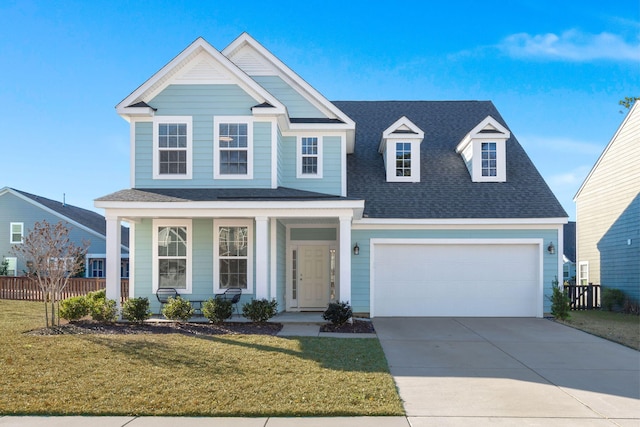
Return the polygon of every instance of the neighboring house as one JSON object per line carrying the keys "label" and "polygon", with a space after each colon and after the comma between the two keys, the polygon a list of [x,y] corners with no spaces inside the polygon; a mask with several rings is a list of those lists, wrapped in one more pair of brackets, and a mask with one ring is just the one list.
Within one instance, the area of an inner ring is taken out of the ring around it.
{"label": "neighboring house", "polygon": [[[123,220],[131,222],[131,295],[149,297],[155,304],[154,291],[168,282],[189,300],[204,300],[233,286],[243,288],[243,303],[253,298],[275,299],[281,311],[323,311],[330,301],[349,301],[355,312],[378,316],[541,316],[550,309],[548,299],[554,279],[562,275],[562,228],[568,217],[492,103],[488,101],[432,102],[330,102],[245,32],[220,52],[200,37],[115,107],[130,124],[131,150],[131,188],[96,199],[95,206],[106,210],[108,259],[119,256],[118,228]],[[107,291],[110,298],[118,299],[118,279],[114,261],[107,266]]]}
{"label": "neighboring house", "polygon": [[564,225],[564,236],[563,277],[563,281],[572,284],[576,283],[576,221],[571,221]]}
{"label": "neighboring house", "polygon": [[[7,187],[0,189],[0,260],[5,259],[9,261],[9,275],[22,275],[30,270],[24,261],[12,254],[11,250],[13,246],[22,244],[24,237],[29,234],[35,223],[45,220],[53,225],[61,221],[70,229],[69,236],[72,242],[80,246],[84,240],[90,243],[86,259],[85,270],[86,277],[104,277],[106,261],[106,225],[104,217],[98,213]],[[128,229],[122,227],[121,270],[119,274],[123,277],[128,277]]]}
{"label": "neighboring house", "polygon": [[578,283],[583,285],[591,283],[622,290],[631,298],[640,301],[640,103],[636,102],[629,112],[581,186],[575,197],[577,217],[577,241]]}

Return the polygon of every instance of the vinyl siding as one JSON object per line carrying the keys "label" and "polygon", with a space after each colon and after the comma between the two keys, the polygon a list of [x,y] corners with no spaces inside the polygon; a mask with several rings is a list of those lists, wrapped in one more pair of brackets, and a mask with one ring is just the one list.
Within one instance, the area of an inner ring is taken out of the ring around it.
{"label": "vinyl siding", "polygon": [[[192,219],[192,293],[183,295],[184,299],[204,301],[214,297],[213,280],[213,267],[214,257],[213,253],[214,235],[214,222],[212,218]],[[135,241],[135,261],[134,266],[135,278],[135,284],[134,297],[148,297],[151,304],[151,310],[155,313],[159,312],[160,306],[152,289],[153,275],[152,271],[153,265],[152,252],[153,230],[153,220],[146,218],[136,224]],[[244,303],[249,302],[255,293],[254,285],[254,293],[243,295],[240,302],[239,307]],[[254,252],[254,275],[252,280],[255,285],[255,249]],[[255,228],[253,229],[254,239],[253,245],[255,245]]]}
{"label": "vinyl siding", "polygon": [[157,109],[155,116],[189,116],[193,117],[192,142],[192,151],[193,171],[191,180],[153,179],[153,124],[149,122],[135,123],[135,186],[139,188],[178,188],[182,187],[201,188],[239,188],[243,187],[260,188],[269,188],[271,184],[271,124],[267,122],[253,122],[253,151],[254,167],[252,180],[242,179],[234,180],[222,179],[214,180],[213,152],[214,148],[213,136],[214,132],[213,125],[214,116],[241,116],[252,117],[251,108],[258,103],[236,85],[170,85],[148,103]]}
{"label": "vinyl siding", "polygon": [[327,116],[314,106],[278,76],[252,76],[252,78],[285,105],[291,118],[327,118]]}
{"label": "vinyl siding", "polygon": [[297,178],[297,153],[296,149],[297,137],[284,137],[282,141],[281,148],[282,157],[281,158],[280,186],[321,193],[341,196],[341,180],[342,176],[341,169],[342,162],[345,161],[341,157],[341,138],[336,136],[324,136],[322,139],[323,149],[322,156],[323,169],[322,178]]}
{"label": "vinyl siding", "polygon": [[[23,236],[26,237],[33,228],[35,223],[45,220],[50,224],[54,225],[61,221],[66,222],[68,221],[62,217],[49,212],[11,193],[5,193],[0,198],[0,262],[3,257],[16,257],[11,252],[11,248],[16,245],[10,243],[10,223],[14,222],[19,223],[23,223]],[[106,254],[106,243],[105,238],[97,235],[68,223],[66,223],[69,230],[69,238],[76,246],[81,246],[83,241],[89,241],[88,253],[93,254]],[[16,266],[17,274],[21,275],[27,269],[25,264],[26,260],[23,260],[18,257]]]}
{"label": "vinyl siding", "polygon": [[620,289],[636,300],[640,300],[640,143],[640,109],[636,106],[608,146],[576,199],[577,217],[577,263],[589,261],[589,282],[607,287]]}
{"label": "vinyl siding", "polygon": [[[432,239],[471,239],[475,238],[504,239],[541,238],[546,243],[552,241],[558,246],[558,233],[556,229],[548,230],[363,230],[353,229],[352,234],[352,244],[358,243],[360,250],[357,256],[351,254],[352,264],[352,277],[351,302],[354,312],[370,313],[370,242],[371,238]],[[547,298],[552,292],[552,282],[558,275],[558,255],[549,255],[543,249],[543,260],[544,312],[550,312],[550,303]]]}

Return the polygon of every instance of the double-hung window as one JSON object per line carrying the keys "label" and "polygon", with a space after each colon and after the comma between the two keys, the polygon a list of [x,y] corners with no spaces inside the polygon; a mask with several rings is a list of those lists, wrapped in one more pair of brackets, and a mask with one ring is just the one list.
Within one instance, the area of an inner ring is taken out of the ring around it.
{"label": "double-hung window", "polygon": [[215,225],[214,248],[214,276],[215,290],[222,290],[230,288],[240,288],[244,291],[251,292],[253,287],[253,262],[252,233],[253,227],[251,221],[234,221],[218,220]]}
{"label": "double-hung window", "polygon": [[396,145],[396,177],[411,177],[411,143],[405,142],[398,142],[394,145]]}
{"label": "double-hung window", "polygon": [[91,259],[89,262],[89,272],[88,277],[96,278],[100,278],[105,277],[105,259]]}
{"label": "double-hung window", "polygon": [[497,144],[494,142],[482,142],[481,147],[481,157],[482,169],[481,169],[483,177],[497,177]]}
{"label": "double-hung window", "polygon": [[188,179],[192,177],[192,121],[191,117],[173,116],[159,116],[154,119],[154,134],[153,173],[154,179]]}
{"label": "double-hung window", "polygon": [[250,119],[245,117],[222,117],[214,117],[214,178],[237,179],[247,179],[252,178],[253,173],[252,169],[253,147],[252,127]]}
{"label": "double-hung window", "polygon": [[191,262],[192,258],[191,225],[191,220],[154,220],[153,227],[153,287],[154,291],[161,287],[175,288],[185,293],[191,293]]}
{"label": "double-hung window", "polygon": [[24,223],[23,223],[14,222],[10,223],[10,243],[13,244],[18,244],[23,243],[24,225]]}
{"label": "double-hung window", "polygon": [[322,178],[322,138],[314,136],[307,136],[303,137],[299,137],[297,147],[297,178]]}

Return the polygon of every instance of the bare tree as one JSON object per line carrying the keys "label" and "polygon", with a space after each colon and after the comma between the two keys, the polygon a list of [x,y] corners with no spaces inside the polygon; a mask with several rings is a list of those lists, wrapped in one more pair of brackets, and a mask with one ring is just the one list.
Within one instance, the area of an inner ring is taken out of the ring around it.
{"label": "bare tree", "polygon": [[45,315],[46,327],[52,327],[59,324],[55,308],[60,299],[61,293],[67,285],[68,280],[84,268],[84,260],[89,245],[88,241],[83,241],[82,246],[78,246],[71,241],[69,237],[70,230],[61,222],[53,225],[44,220],[40,222],[36,222],[33,228],[20,244],[15,245],[12,249],[13,254],[22,259],[29,265],[28,277],[38,285],[44,295]]}

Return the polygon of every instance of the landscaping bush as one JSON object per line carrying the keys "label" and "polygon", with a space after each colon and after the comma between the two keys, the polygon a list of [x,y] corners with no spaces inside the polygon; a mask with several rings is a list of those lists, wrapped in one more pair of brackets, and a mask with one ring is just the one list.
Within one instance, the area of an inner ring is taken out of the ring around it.
{"label": "landscaping bush", "polygon": [[117,313],[116,300],[106,299],[106,290],[101,290],[99,291],[91,292],[86,295],[86,299],[90,314],[93,320],[100,322],[105,322],[109,323],[117,321]]}
{"label": "landscaping bush", "polygon": [[277,312],[277,301],[264,299],[256,300],[255,299],[250,302],[244,304],[242,308],[243,316],[254,322],[263,323],[273,317]]}
{"label": "landscaping bush", "polygon": [[127,320],[131,322],[137,323],[141,323],[145,320],[151,317],[152,313],[150,309],[150,304],[148,298],[144,297],[140,297],[138,298],[132,298],[128,300],[123,304],[122,309],[122,316]]}
{"label": "landscaping bush", "polygon": [[76,321],[89,314],[89,307],[87,299],[85,296],[78,296],[74,297],[71,297],[60,302],[60,317],[69,321],[72,322]]}
{"label": "landscaping bush", "polygon": [[167,302],[162,309],[162,313],[167,319],[186,322],[193,316],[194,310],[191,305],[190,301],[184,299],[180,296],[174,298],[170,297]]}
{"label": "landscaping bush", "polygon": [[232,317],[233,309],[231,300],[227,300],[220,298],[211,298],[203,303],[202,308],[202,312],[205,317],[209,320],[214,323],[219,323],[223,321]]}
{"label": "landscaping bush", "polygon": [[330,321],[333,325],[339,326],[344,324],[352,318],[353,314],[352,309],[348,302],[334,302],[329,304],[328,308],[325,311],[322,316],[324,320]]}
{"label": "landscaping bush", "polygon": [[552,289],[553,293],[551,297],[549,298],[551,302],[551,314],[556,318],[563,320],[570,318],[570,299],[566,291],[558,286],[557,277],[552,283]]}
{"label": "landscaping bush", "polygon": [[622,290],[614,288],[604,288],[603,286],[602,290],[601,301],[601,305],[602,309],[609,311],[613,311],[620,312],[624,306],[626,298],[625,294]]}

